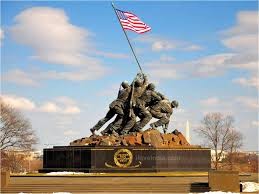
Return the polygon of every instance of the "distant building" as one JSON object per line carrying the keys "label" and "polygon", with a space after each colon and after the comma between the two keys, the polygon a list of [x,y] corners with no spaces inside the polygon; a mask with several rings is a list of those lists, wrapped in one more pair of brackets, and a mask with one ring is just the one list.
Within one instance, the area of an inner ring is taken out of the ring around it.
{"label": "distant building", "polygon": [[[238,157],[242,158],[242,157],[244,158],[248,156],[259,156],[259,151],[240,151],[233,153],[239,156]],[[219,161],[221,161],[225,158],[227,157],[228,153],[228,152],[223,151]],[[216,157],[215,150],[212,150],[211,148],[211,159],[215,161]],[[221,150],[218,150],[218,154],[220,151]]]}
{"label": "distant building", "polygon": [[242,153],[248,155],[255,155],[259,156],[259,151],[239,151],[239,153]]}
{"label": "distant building", "polygon": [[35,151],[31,151],[30,154],[30,160],[35,159],[39,159],[43,158],[43,154],[42,150],[37,150]]}
{"label": "distant building", "polygon": [[20,156],[26,156],[24,157],[28,160],[38,159],[42,159],[43,157],[43,152],[40,150],[32,151],[16,150],[7,150],[3,152],[6,153],[8,155],[15,154],[13,155]]}
{"label": "distant building", "polygon": [[[216,159],[216,154],[215,150],[211,149],[211,158],[214,162]],[[227,152],[223,151],[220,158],[219,157],[219,161],[222,161],[225,157],[226,159],[227,153]],[[216,151],[219,153],[220,153],[220,150]]]}

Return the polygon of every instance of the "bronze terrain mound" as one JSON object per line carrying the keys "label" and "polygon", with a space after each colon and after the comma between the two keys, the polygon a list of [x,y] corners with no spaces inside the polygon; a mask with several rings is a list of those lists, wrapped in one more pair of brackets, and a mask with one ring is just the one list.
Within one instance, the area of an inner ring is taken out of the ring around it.
{"label": "bronze terrain mound", "polygon": [[102,136],[96,135],[91,135],[90,137],[86,137],[75,140],[70,143],[70,146],[149,146],[157,148],[169,148],[182,147],[180,148],[187,147],[201,147],[199,146],[194,146],[189,144],[182,133],[176,130],[175,130],[171,133],[163,134],[159,131],[151,128],[142,132],[135,132],[130,134],[117,136],[115,135]]}

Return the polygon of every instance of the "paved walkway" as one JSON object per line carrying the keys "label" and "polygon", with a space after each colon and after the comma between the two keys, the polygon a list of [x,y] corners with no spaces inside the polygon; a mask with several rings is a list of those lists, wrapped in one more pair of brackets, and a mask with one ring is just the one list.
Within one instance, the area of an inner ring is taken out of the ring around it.
{"label": "paved walkway", "polygon": [[[74,176],[72,177],[11,177],[10,183],[8,187],[2,190],[3,193],[17,193],[22,192],[27,193],[38,192],[42,193],[63,192],[69,192],[73,193],[80,192],[80,193],[91,192],[153,192],[157,193],[158,192],[181,193],[195,191],[208,191],[207,177],[78,177]],[[197,184],[199,183],[205,183],[203,184]]]}
{"label": "paved walkway", "polygon": [[[140,176],[136,175],[132,177],[125,176],[121,176],[114,174],[109,175],[107,174],[99,176],[93,176],[95,175],[87,176],[41,176],[11,176],[9,185],[5,188],[1,188],[1,193],[48,193],[59,192],[82,193],[96,193],[100,192],[111,193],[118,192],[122,193],[127,192],[136,193],[136,191],[139,193],[178,193],[201,192],[209,191],[208,182],[208,178],[206,175],[194,176],[194,174],[189,176],[178,175],[174,174],[161,174],[158,176],[148,176],[148,174]],[[239,176],[240,181],[247,181],[258,182],[258,174],[252,174],[252,176]]]}

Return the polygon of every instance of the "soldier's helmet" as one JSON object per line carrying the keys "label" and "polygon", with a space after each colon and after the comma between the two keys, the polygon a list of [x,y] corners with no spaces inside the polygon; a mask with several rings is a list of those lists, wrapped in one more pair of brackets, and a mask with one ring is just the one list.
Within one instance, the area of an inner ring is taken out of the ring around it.
{"label": "soldier's helmet", "polygon": [[179,103],[175,100],[171,102],[171,106],[174,108],[177,108],[179,105]]}
{"label": "soldier's helmet", "polygon": [[123,81],[121,84],[122,87],[124,88],[128,88],[129,86],[128,82],[127,81]]}
{"label": "soldier's helmet", "polygon": [[142,85],[142,81],[138,79],[136,79],[135,82],[135,86],[138,87]]}
{"label": "soldier's helmet", "polygon": [[147,89],[150,90],[155,90],[155,85],[153,83],[149,83],[151,84],[148,84]]}

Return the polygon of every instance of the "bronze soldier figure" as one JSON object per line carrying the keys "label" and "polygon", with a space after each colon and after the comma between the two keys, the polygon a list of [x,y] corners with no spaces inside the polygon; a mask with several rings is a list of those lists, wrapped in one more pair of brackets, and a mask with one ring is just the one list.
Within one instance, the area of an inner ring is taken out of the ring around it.
{"label": "bronze soldier figure", "polygon": [[[117,99],[112,102],[109,106],[110,109],[109,110],[105,117],[98,122],[94,127],[90,129],[93,134],[94,134],[94,132],[98,130],[108,121],[115,115],[117,114],[117,117],[115,123],[116,126],[120,126],[124,114],[125,104],[129,96],[131,89],[131,88],[127,82],[122,82],[121,86],[122,86],[123,89],[119,91]],[[105,133],[109,131],[107,131],[102,132]]]}
{"label": "bronze soldier figure", "polygon": [[161,100],[156,104],[152,106],[149,108],[150,112],[154,118],[160,119],[159,120],[155,122],[150,124],[150,125],[152,128],[156,128],[164,125],[164,126],[163,130],[165,134],[166,133],[169,123],[170,119],[170,115],[171,116],[173,112],[173,108],[177,108],[179,104],[178,104],[177,100],[176,102],[175,100],[170,103],[170,101],[166,100]]}
{"label": "bronze soldier figure", "polygon": [[125,120],[123,128],[121,130],[121,134],[126,134],[132,129],[136,122],[135,108],[137,99],[141,96],[146,89],[148,82],[147,76],[142,74],[137,74],[137,75],[132,84],[131,98],[129,104],[130,104],[128,113],[128,117]]}
{"label": "bronze soldier figure", "polygon": [[[159,119],[159,120],[155,122],[150,125],[153,129],[162,125],[165,134],[169,123],[170,116],[172,115],[173,109],[178,107],[178,102],[173,100],[171,104],[168,99],[162,94],[156,91],[155,90],[155,85],[152,83],[148,84],[147,75],[138,73],[130,86],[127,82],[122,82],[119,90],[117,99],[112,102],[109,106],[109,110],[104,118],[98,121],[96,125],[90,129],[93,134],[98,130],[107,122],[113,117],[117,115],[113,122],[108,125],[105,130],[100,133],[103,135],[107,135],[111,134],[116,135],[120,134],[122,135],[127,134],[130,132],[137,132],[141,130],[153,117]],[[140,117],[140,121],[136,122],[136,117]]]}
{"label": "bronze soldier figure", "polygon": [[133,131],[140,131],[152,118],[152,116],[150,112],[146,108],[155,104],[159,101],[163,99],[161,97],[155,90],[155,86],[153,83],[149,83],[147,87],[143,94],[138,98],[136,100],[136,104],[134,108],[134,113],[141,119],[135,125],[133,129]]}

